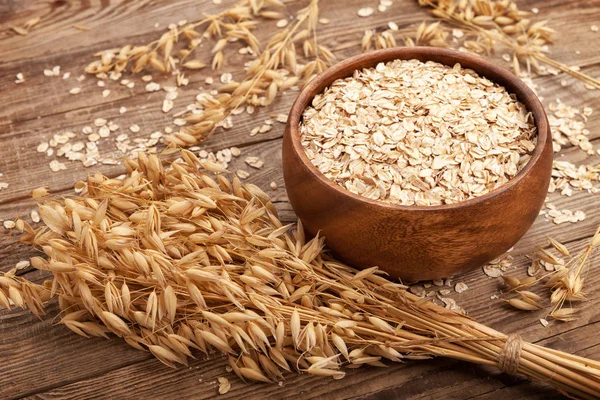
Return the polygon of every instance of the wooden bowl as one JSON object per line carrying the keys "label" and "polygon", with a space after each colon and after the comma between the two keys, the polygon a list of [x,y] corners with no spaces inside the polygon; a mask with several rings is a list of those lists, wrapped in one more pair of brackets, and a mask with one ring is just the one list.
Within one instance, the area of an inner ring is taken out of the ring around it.
{"label": "wooden bowl", "polygon": [[[510,72],[480,57],[444,49],[425,47],[408,47],[376,51],[350,58],[324,71],[302,90],[291,108],[284,134],[283,151],[283,174],[290,202],[308,234],[313,235],[320,231],[326,237],[326,244],[336,257],[357,268],[377,266],[391,275],[406,280],[423,280],[445,277],[479,267],[499,256],[516,244],[534,222],[544,202],[551,174],[552,160],[552,142],[546,114],[540,101],[524,82]],[[369,68],[396,59],[408,59],[429,60],[451,66],[458,63],[503,86],[517,97],[533,114],[538,134],[536,147],[529,162],[511,181],[485,195],[456,204],[436,206],[400,206],[372,200],[353,194],[325,177],[308,159],[300,142],[299,125],[303,112],[315,95],[320,93],[336,79],[348,77],[357,69]]]}

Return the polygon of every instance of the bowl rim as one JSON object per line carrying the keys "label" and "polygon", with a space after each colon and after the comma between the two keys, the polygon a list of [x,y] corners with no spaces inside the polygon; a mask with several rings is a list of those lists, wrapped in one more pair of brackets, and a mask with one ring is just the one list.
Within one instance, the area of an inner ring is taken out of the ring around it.
{"label": "bowl rim", "polygon": [[[308,170],[323,184],[334,190],[340,195],[346,196],[362,203],[393,210],[434,211],[450,210],[477,205],[494,198],[516,186],[534,167],[540,160],[549,140],[549,126],[544,108],[536,94],[516,75],[504,68],[500,67],[481,57],[459,51],[433,47],[415,46],[413,47],[400,47],[373,51],[348,58],[330,67],[318,75],[300,91],[290,110],[287,123],[292,146],[294,151]],[[325,80],[330,82],[324,87],[327,87],[334,81],[333,77],[338,71],[348,68],[355,70],[366,68],[359,65],[367,62],[375,65],[380,62],[388,62],[398,59],[408,60],[417,58],[417,54],[424,59],[431,55],[451,57],[458,63],[465,61],[470,64],[476,64],[483,69],[488,69],[487,73],[475,72],[484,77],[492,73],[498,75],[513,85],[516,90],[506,90],[516,95],[522,103],[526,98],[528,104],[523,103],[533,115],[537,133],[537,142],[530,159],[524,168],[505,184],[481,196],[455,203],[429,206],[400,205],[367,198],[351,192],[328,178],[317,169],[308,158],[300,141],[299,123],[305,109],[316,95],[324,90],[319,88]]]}

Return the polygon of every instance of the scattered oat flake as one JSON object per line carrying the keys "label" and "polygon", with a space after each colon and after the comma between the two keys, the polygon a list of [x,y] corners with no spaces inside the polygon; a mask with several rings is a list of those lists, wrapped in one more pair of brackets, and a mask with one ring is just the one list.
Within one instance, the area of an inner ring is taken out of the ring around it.
{"label": "scattered oat flake", "polygon": [[360,17],[367,17],[371,16],[374,12],[374,9],[371,7],[363,7],[365,8],[361,8],[357,11],[357,15]]}
{"label": "scattered oat flake", "polygon": [[49,163],[50,169],[54,172],[63,171],[61,170],[66,170],[66,168],[65,164],[60,162],[56,160],[54,160]]}
{"label": "scattered oat flake", "polygon": [[220,82],[224,84],[227,84],[231,82],[233,78],[232,74],[230,73],[223,73],[220,77]]}
{"label": "scattered oat flake", "polygon": [[129,130],[134,133],[138,133],[140,130],[140,129],[139,125],[135,124],[129,127]]}
{"label": "scattered oat flake", "polygon": [[81,92],[81,88],[79,87],[75,87],[71,89],[70,88],[69,93],[75,95],[80,93]]}
{"label": "scattered oat flake", "polygon": [[5,189],[9,187],[9,183],[5,182],[0,182],[0,190]]}
{"label": "scattered oat flake", "polygon": [[545,318],[544,320],[543,318],[539,320],[542,326],[543,325],[545,327],[546,327],[550,324],[549,323]]}
{"label": "scattered oat flake", "polygon": [[585,220],[586,215],[583,211],[579,210],[573,212],[570,210],[566,210],[550,209],[547,215],[550,219],[551,218],[553,223],[558,225],[566,222],[573,223],[579,222]]}
{"label": "scattered oat flake", "polygon": [[241,169],[236,171],[236,174],[239,178],[244,179],[248,178],[251,175],[246,171]]}
{"label": "scattered oat flake", "polygon": [[272,128],[272,126],[268,124],[263,124],[265,125],[260,126],[258,132],[261,133],[265,133],[271,130]]}
{"label": "scattered oat flake", "polygon": [[417,284],[409,286],[409,290],[410,292],[420,297],[424,297],[426,293],[426,291],[424,287],[418,284]]}
{"label": "scattered oat flake", "polygon": [[237,147],[231,147],[230,149],[232,156],[236,157],[240,156],[241,152],[241,150]]}
{"label": "scattered oat flake", "polygon": [[499,277],[503,275],[503,272],[499,267],[491,265],[486,265],[483,267],[483,271],[487,276],[492,277]]}
{"label": "scattered oat flake", "polygon": [[37,210],[32,210],[30,216],[31,216],[31,220],[36,223],[40,222],[40,216]]}
{"label": "scattered oat flake", "polygon": [[461,282],[457,283],[456,283],[455,287],[455,291],[458,293],[461,293],[467,290],[468,288],[468,287],[465,283]]}
{"label": "scattered oat flake", "polygon": [[396,31],[400,29],[399,28],[398,25],[394,22],[390,21],[389,23],[388,21],[388,26],[392,31]]}
{"label": "scattered oat flake", "polygon": [[539,9],[534,7],[534,8],[531,9],[531,11],[533,14],[537,14],[539,13]]}
{"label": "scattered oat flake", "polygon": [[276,190],[278,187],[277,183],[273,181],[270,183],[270,187],[272,190]]}
{"label": "scattered oat flake", "polygon": [[161,88],[160,84],[159,84],[155,82],[150,82],[145,86],[145,90],[148,92],[155,92],[160,90]]}
{"label": "scattered oat flake", "polygon": [[228,392],[231,388],[231,385],[228,379],[224,377],[218,377],[219,387],[218,391],[220,395],[221,394],[224,394]]}
{"label": "scattered oat flake", "polygon": [[318,21],[320,24],[326,25],[330,23],[330,19],[326,18],[319,18]]}
{"label": "scattered oat flake", "polygon": [[245,160],[246,164],[247,164],[252,167],[258,169],[262,168],[264,164],[262,160],[261,160],[257,157],[252,156],[250,157],[246,157]]}
{"label": "scattered oat flake", "polygon": [[283,28],[288,25],[288,20],[286,19],[279,19],[281,20],[277,21],[276,26],[279,28]]}
{"label": "scattered oat flake", "polygon": [[174,102],[172,100],[166,99],[163,102],[162,107],[162,111],[165,113],[167,113],[172,110],[174,106]]}
{"label": "scattered oat flake", "polygon": [[103,138],[109,137],[110,135],[111,129],[110,131],[109,126],[106,125],[101,127],[100,128],[98,131],[99,136]]}
{"label": "scattered oat flake", "polygon": [[30,266],[30,261],[24,260],[17,262],[17,264],[15,266],[16,269],[19,270],[24,269]]}
{"label": "scattered oat flake", "polygon": [[15,226],[16,225],[14,221],[8,220],[3,222],[3,226],[7,229],[13,229]]}
{"label": "scattered oat flake", "polygon": [[591,31],[593,32],[597,32],[599,31],[599,27],[596,25],[592,25],[590,28]]}
{"label": "scattered oat flake", "polygon": [[455,28],[453,29],[452,30],[452,36],[458,39],[462,38],[464,35],[464,31],[460,29],[456,28]]}
{"label": "scattered oat flake", "polygon": [[106,98],[107,97],[110,95],[111,91],[108,89],[106,89],[102,91],[102,97]]}

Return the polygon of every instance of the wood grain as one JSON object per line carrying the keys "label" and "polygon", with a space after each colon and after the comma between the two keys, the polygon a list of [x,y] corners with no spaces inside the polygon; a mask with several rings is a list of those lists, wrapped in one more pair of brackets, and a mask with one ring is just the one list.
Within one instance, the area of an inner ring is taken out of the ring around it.
{"label": "wood grain", "polygon": [[[151,0],[127,1],[115,0],[25,1],[0,2],[0,85],[3,97],[0,112],[0,171],[10,187],[0,191],[0,221],[28,214],[34,204],[26,195],[37,186],[48,185],[55,195],[71,195],[73,183],[96,169],[115,177],[122,172],[122,167],[101,165],[88,170],[77,163],[68,163],[68,171],[56,174],[48,169],[50,159],[34,151],[38,143],[61,131],[78,131],[98,117],[113,119],[124,130],[133,123],[141,126],[140,138],[171,123],[170,118],[159,111],[162,95],[146,93],[139,78],[133,90],[107,81],[111,95],[103,99],[93,77],[87,77],[80,85],[76,80],[95,51],[127,44],[142,44],[156,38],[170,22],[197,20],[203,12],[213,13],[234,2],[217,5],[208,0],[184,0],[176,2]],[[228,376],[233,388],[224,398],[272,398],[451,399],[556,398],[560,396],[548,388],[486,368],[440,359],[349,371],[347,378],[339,381],[302,375],[289,375],[285,386],[243,383],[225,371],[225,363],[219,355],[194,361],[190,368],[168,369],[147,354],[130,348],[118,340],[82,339],[54,322],[58,307],[53,304],[42,322],[26,311],[0,311],[0,398],[195,398],[215,398],[217,376]],[[524,314],[508,309],[500,299],[491,300],[489,296],[502,294],[500,278],[488,278],[479,269],[454,279],[469,284],[467,292],[451,295],[472,316],[494,328],[508,333],[519,332],[527,340],[600,360],[600,310],[600,255],[595,253],[585,285],[589,298],[578,320],[567,324],[553,323],[546,329],[538,321],[548,310]],[[274,113],[287,113],[297,93],[289,91],[271,108],[237,118],[233,129],[215,135],[203,145],[211,151],[231,146],[242,147],[243,155],[232,167],[250,170],[250,180],[270,193],[283,220],[292,222],[295,218],[283,186],[280,162],[283,125],[277,124],[271,132],[250,138],[249,131]],[[600,1],[529,0],[518,2],[522,9],[540,8],[535,20],[547,19],[557,33],[551,56],[570,65],[578,65],[589,75],[600,77],[600,34],[589,31],[600,12]],[[429,16],[412,1],[396,1],[389,11],[358,19],[355,11],[366,3],[360,0],[330,0],[321,2],[322,15],[332,20],[330,25],[319,25],[320,37],[340,59],[360,53],[358,42],[365,29],[382,28],[390,21],[396,22],[404,33]],[[575,192],[571,198],[549,195],[559,209],[584,210],[588,219],[577,224],[555,225],[540,217],[515,248],[515,275],[524,276],[528,254],[550,234],[576,250],[582,248],[600,221],[597,195]],[[562,75],[540,77],[534,80],[545,105],[557,98],[574,107],[590,106],[596,110],[587,123],[594,145],[600,148],[600,101],[596,91],[589,91],[573,79]],[[36,252],[16,242],[16,237],[0,227],[0,269],[7,270]],[[202,71],[190,75],[190,85],[182,89],[174,110],[182,109],[195,95],[207,75],[217,78],[220,72]],[[18,36],[8,29],[39,15],[43,20],[28,36]],[[45,77],[42,70],[59,64],[63,72],[72,72],[69,80]],[[557,157],[578,163],[586,157],[581,151],[569,146]],[[258,155],[266,161],[262,170],[252,170],[243,164],[243,156]],[[227,58],[228,71],[241,71],[244,59],[235,52]],[[264,40],[276,30],[273,22],[260,25],[257,35]],[[19,273],[40,283],[46,276],[28,268]],[[290,14],[301,7],[304,1],[288,1]],[[13,82],[18,72],[25,74],[25,83],[17,85]],[[83,92],[75,97],[67,92],[77,84]],[[500,49],[493,59],[505,68]],[[85,33],[74,29],[73,24],[91,28]],[[155,80],[164,83],[173,80],[154,74]],[[268,189],[271,180],[280,186],[275,192]],[[113,149],[112,143],[103,143],[102,152]],[[117,113],[122,104],[129,109],[124,115]]]}

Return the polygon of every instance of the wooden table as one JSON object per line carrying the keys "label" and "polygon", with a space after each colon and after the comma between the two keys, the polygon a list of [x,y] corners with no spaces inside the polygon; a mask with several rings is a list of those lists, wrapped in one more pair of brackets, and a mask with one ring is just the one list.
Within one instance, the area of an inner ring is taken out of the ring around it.
{"label": "wooden table", "polygon": [[[57,195],[72,193],[73,183],[85,177],[93,168],[113,177],[123,172],[123,166],[99,165],[88,170],[76,162],[67,162],[68,169],[59,173],[50,172],[48,157],[35,151],[40,142],[61,131],[77,131],[100,116],[114,121],[124,129],[138,123],[144,136],[171,123],[171,117],[159,111],[164,94],[147,94],[138,76],[133,90],[111,82],[112,95],[103,99],[94,77],[88,76],[80,84],[76,80],[95,51],[127,44],[143,44],[158,37],[170,22],[199,19],[203,12],[214,13],[233,2],[217,5],[208,0],[158,1],[78,0],[21,1],[0,1],[0,85],[2,96],[0,115],[0,171],[10,187],[0,190],[0,220],[12,219],[19,214],[28,214],[34,204],[27,196],[32,189],[45,184]],[[289,375],[285,385],[245,384],[226,371],[223,357],[193,360],[189,368],[168,369],[148,353],[132,349],[119,340],[85,339],[56,324],[57,304],[51,303],[48,316],[40,321],[25,310],[0,311],[0,398],[208,398],[217,396],[217,376],[229,376],[233,389],[221,398],[315,398],[442,399],[553,398],[560,396],[549,388],[487,368],[441,359],[349,371],[345,380],[334,380],[306,375]],[[489,298],[500,293],[500,278],[489,278],[479,269],[454,280],[468,283],[468,291],[451,296],[475,318],[506,333],[519,332],[526,340],[600,360],[599,334],[600,330],[600,266],[595,265],[585,282],[589,299],[577,321],[543,327],[538,320],[548,312],[520,313],[508,308],[502,300]],[[266,161],[263,169],[253,171],[249,179],[271,193],[284,221],[295,219],[283,186],[280,149],[283,126],[279,124],[269,132],[252,138],[248,132],[271,114],[286,113],[296,93],[289,91],[270,109],[236,118],[233,129],[215,135],[203,145],[212,152],[230,146],[242,147],[243,155],[257,155]],[[577,65],[590,75],[600,77],[600,34],[589,30],[600,14],[600,1],[519,1],[521,9],[540,8],[534,19],[547,19],[558,32],[551,56],[570,65]],[[319,26],[321,37],[340,59],[358,53],[363,31],[395,21],[405,32],[429,16],[411,0],[397,0],[389,11],[358,19],[355,12],[363,5],[376,6],[377,0],[322,0],[322,16],[332,19],[332,24]],[[586,211],[587,219],[576,224],[555,225],[541,217],[515,248],[515,275],[524,276],[528,253],[549,234],[576,250],[583,247],[600,221],[597,196],[575,191],[572,197],[550,195],[557,208]],[[596,91],[584,90],[583,85],[564,75],[535,78],[545,104],[558,98],[570,105],[580,108],[587,106],[598,109],[587,121],[595,145],[600,146],[600,100]],[[16,241],[16,236],[0,228],[0,268],[7,270],[34,253]],[[181,90],[175,107],[189,104],[208,75],[218,78],[221,73],[204,70],[189,75],[191,83]],[[41,22],[28,36],[17,36],[8,28],[40,15]],[[567,147],[556,157],[580,163],[585,157],[581,151]],[[43,70],[58,65],[72,76],[67,80],[43,76]],[[236,53],[227,55],[226,70],[240,70],[243,57]],[[18,272],[28,278],[40,283],[46,276],[30,268]],[[275,29],[274,22],[260,25],[258,36],[266,39]],[[15,85],[15,74],[22,72],[26,82]],[[111,140],[100,145],[106,152],[115,148]],[[79,86],[84,90],[78,95],[69,94],[69,88]],[[290,10],[297,10],[303,1],[290,3]],[[90,27],[85,32],[74,29],[73,24]],[[274,180],[280,187],[271,192],[268,186]],[[126,106],[129,112],[119,115],[120,106]],[[231,168],[241,167],[244,161],[238,160]],[[591,261],[598,264],[600,252]],[[153,73],[157,81],[165,80]]]}

